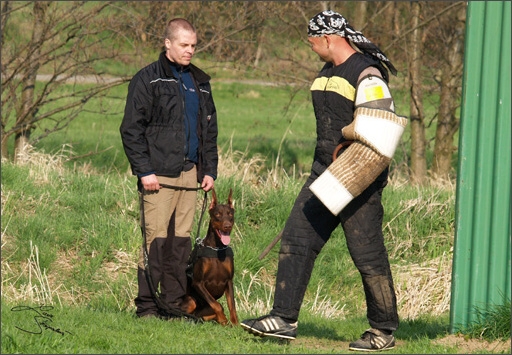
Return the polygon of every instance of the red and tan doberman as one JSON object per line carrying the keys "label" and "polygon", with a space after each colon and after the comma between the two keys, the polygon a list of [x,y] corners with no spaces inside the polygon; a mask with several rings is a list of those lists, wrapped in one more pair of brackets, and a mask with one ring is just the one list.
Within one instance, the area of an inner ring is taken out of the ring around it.
{"label": "red and tan doberman", "polygon": [[201,240],[197,241],[189,259],[188,280],[188,290],[181,309],[187,313],[192,314],[206,321],[213,320],[226,326],[228,322],[222,306],[217,300],[225,295],[230,314],[230,321],[232,325],[238,324],[234,295],[233,281],[234,269],[233,251],[229,245],[231,239],[230,234],[234,224],[234,208],[231,188],[229,194],[227,204],[218,204],[216,192],[212,188],[212,200],[209,207],[210,221],[206,236]]}

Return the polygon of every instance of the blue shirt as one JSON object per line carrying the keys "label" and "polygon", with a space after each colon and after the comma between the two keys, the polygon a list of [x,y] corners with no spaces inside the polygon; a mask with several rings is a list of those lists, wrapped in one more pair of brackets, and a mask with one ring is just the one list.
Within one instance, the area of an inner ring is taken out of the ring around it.
{"label": "blue shirt", "polygon": [[171,68],[176,78],[178,78],[180,88],[184,99],[185,115],[184,119],[186,139],[185,158],[196,163],[198,162],[198,149],[199,141],[197,133],[197,122],[199,110],[199,98],[189,69],[186,67],[171,65]]}

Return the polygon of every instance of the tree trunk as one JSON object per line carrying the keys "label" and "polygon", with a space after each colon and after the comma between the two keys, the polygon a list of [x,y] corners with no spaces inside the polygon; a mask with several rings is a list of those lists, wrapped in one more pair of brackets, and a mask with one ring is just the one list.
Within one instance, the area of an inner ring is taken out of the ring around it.
{"label": "tree trunk", "polygon": [[460,95],[458,91],[461,79],[461,73],[460,69],[463,64],[464,30],[465,26],[461,19],[465,18],[465,7],[463,7],[458,14],[459,19],[455,25],[452,40],[448,42],[449,45],[443,47],[447,50],[443,56],[445,59],[441,68],[441,91],[434,149],[434,157],[432,167],[432,174],[435,179],[449,181],[452,170],[452,158],[455,147],[453,143],[454,136],[459,127],[459,121],[456,115],[456,111],[460,104],[458,99]]}
{"label": "tree trunk", "polygon": [[46,9],[50,6],[50,2],[36,1],[33,6],[34,20],[34,25],[32,35],[31,44],[33,48],[27,60],[31,63],[24,75],[25,79],[21,95],[21,107],[19,107],[17,116],[18,118],[17,123],[22,127],[15,136],[14,151],[14,162],[16,163],[22,154],[26,154],[26,148],[30,138],[30,134],[33,127],[31,123],[35,114],[33,105],[36,80],[39,67],[39,63],[37,59],[40,56],[42,40],[44,34],[45,18]]}
{"label": "tree trunk", "polygon": [[266,30],[267,26],[263,25],[262,27],[261,25],[261,31],[258,40],[258,44],[256,54],[255,53],[254,67],[258,67],[261,56],[263,51],[263,47],[265,42],[266,34]]}
{"label": "tree trunk", "polygon": [[367,12],[367,1],[358,1],[356,6],[355,11],[353,22],[353,27],[357,30],[362,30],[362,29],[366,22]]}
{"label": "tree trunk", "polygon": [[427,175],[426,152],[426,141],[422,92],[422,77],[420,72],[422,53],[421,30],[418,26],[421,7],[419,2],[413,2],[411,5],[411,27],[416,29],[412,32],[410,41],[411,43],[409,62],[410,93],[411,97],[410,110],[411,140],[411,157],[410,163],[411,175],[411,183],[420,185],[425,183]]}
{"label": "tree trunk", "polygon": [[393,11],[393,15],[389,17],[390,19],[393,18],[393,32],[396,38],[400,36],[400,25],[399,27],[400,19],[400,8],[396,2],[393,2],[393,7],[392,5]]}
{"label": "tree trunk", "polygon": [[4,131],[3,126],[2,124],[1,131],[1,138],[2,136],[1,145],[1,156],[2,162],[4,159],[9,160],[8,144],[8,140],[4,138],[6,137]]}
{"label": "tree trunk", "polygon": [[[11,3],[8,1],[6,1],[1,3],[2,9],[1,24],[1,28],[4,29],[7,25],[9,19],[9,15],[11,10]],[[2,121],[1,130],[1,157],[2,161],[5,159],[9,159],[8,145],[8,141],[5,137],[4,126]],[[4,41],[4,31],[0,31],[0,46],[3,47]],[[2,82],[3,85],[3,79]]]}
{"label": "tree trunk", "polygon": [[[432,177],[436,180],[444,180],[449,181],[449,177],[451,170],[452,154],[454,149],[452,144],[455,131],[453,128],[455,116],[453,110],[458,104],[454,103],[456,95],[456,88],[451,87],[450,83],[448,83],[449,79],[448,77],[446,80],[442,80],[441,84],[440,107],[439,105],[436,133],[434,151],[434,155],[432,165]],[[442,70],[444,77],[445,70]]]}
{"label": "tree trunk", "polygon": [[386,4],[384,9],[382,15],[385,20],[381,25],[383,31],[387,34],[387,38],[390,43],[398,32],[396,28],[396,21],[399,19],[394,14],[399,11],[396,9],[395,2],[390,1]]}

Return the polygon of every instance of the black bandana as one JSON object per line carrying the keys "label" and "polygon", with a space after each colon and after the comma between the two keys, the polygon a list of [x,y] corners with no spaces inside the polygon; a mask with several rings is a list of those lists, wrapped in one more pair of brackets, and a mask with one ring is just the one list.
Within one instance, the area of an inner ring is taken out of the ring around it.
{"label": "black bandana", "polygon": [[340,14],[331,10],[327,10],[317,14],[309,21],[308,30],[308,37],[320,37],[325,34],[329,35],[334,34],[348,39],[359,49],[363,52],[375,57],[386,65],[393,75],[397,75],[397,71],[390,61],[378,47],[369,40],[360,32],[355,30],[349,25],[347,20]]}

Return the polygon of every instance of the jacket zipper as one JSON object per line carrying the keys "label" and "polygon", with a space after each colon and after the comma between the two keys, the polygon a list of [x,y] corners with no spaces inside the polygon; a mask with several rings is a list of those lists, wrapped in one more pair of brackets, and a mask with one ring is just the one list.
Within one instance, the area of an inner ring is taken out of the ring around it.
{"label": "jacket zipper", "polygon": [[[185,134],[184,151],[183,162],[185,163],[188,151],[188,144],[190,136],[190,123],[188,120],[186,109],[186,91],[187,89],[183,82],[182,77],[182,72],[183,68],[182,67],[178,70],[179,78],[180,91],[182,95],[182,105],[184,122],[185,130]],[[187,129],[188,126],[188,131]]]}

